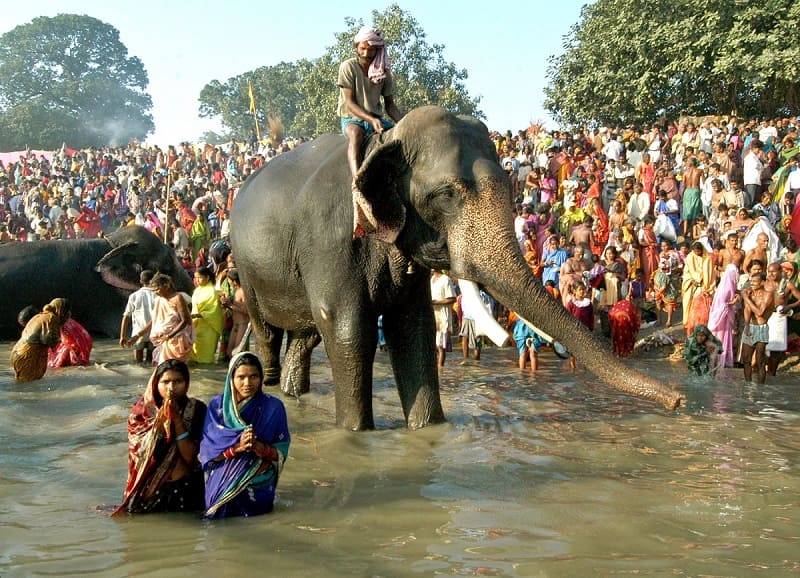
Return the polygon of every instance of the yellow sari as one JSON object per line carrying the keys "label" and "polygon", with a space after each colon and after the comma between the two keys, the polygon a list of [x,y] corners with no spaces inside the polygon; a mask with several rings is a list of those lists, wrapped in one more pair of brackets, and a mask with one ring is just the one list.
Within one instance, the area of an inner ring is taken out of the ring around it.
{"label": "yellow sari", "polygon": [[198,363],[208,364],[213,363],[219,339],[224,326],[224,316],[214,284],[210,282],[196,287],[192,296],[192,314],[195,331],[195,338],[190,359]]}

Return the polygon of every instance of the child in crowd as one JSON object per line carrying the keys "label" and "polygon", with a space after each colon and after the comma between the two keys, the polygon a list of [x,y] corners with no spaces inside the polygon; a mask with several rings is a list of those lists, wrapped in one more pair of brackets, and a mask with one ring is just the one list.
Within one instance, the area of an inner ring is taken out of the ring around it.
{"label": "child in crowd", "polygon": [[[581,281],[576,281],[571,288],[571,293],[573,297],[567,304],[568,311],[585,326],[589,331],[594,332],[594,308],[591,300],[588,296],[588,291],[586,285]],[[575,356],[570,356],[570,365],[573,370],[576,368]]]}

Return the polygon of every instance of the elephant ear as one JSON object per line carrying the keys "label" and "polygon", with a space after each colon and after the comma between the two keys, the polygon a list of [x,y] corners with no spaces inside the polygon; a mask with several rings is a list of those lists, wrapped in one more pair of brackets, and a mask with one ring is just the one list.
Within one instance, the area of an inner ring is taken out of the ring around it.
{"label": "elephant ear", "polygon": [[402,141],[394,140],[372,149],[365,159],[355,179],[356,189],[353,193],[355,236],[359,236],[359,230],[369,236],[374,237],[389,243],[394,243],[405,223],[404,188],[408,185],[405,178],[408,166],[403,154]]}
{"label": "elephant ear", "polygon": [[100,274],[104,282],[111,286],[128,291],[134,291],[140,288],[139,279],[142,268],[137,260],[137,256],[141,251],[138,246],[139,242],[128,242],[114,248],[103,256],[94,269]]}

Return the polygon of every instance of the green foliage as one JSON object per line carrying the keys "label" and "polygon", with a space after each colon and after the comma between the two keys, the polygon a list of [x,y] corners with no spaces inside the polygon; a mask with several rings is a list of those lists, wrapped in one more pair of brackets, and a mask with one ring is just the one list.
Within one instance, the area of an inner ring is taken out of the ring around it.
{"label": "green foliage", "polygon": [[55,17],[39,17],[4,34],[0,39],[0,149],[13,150],[27,147],[57,148],[64,142],[75,148],[127,142],[132,139],[142,139],[155,128],[149,111],[152,106],[151,98],[145,91],[149,80],[141,62],[137,57],[130,57],[115,28],[89,16],[62,14]]}
{"label": "green foliage", "polygon": [[682,115],[737,114],[742,117],[781,115],[800,106],[798,64],[792,41],[800,21],[800,6],[790,0],[764,0],[757,2],[742,0],[708,0],[702,3],[683,0],[599,0],[583,8],[580,20],[564,38],[564,54],[550,58],[545,107],[562,124],[651,122]]}
{"label": "green foliage", "polygon": [[[336,84],[339,63],[355,55],[352,39],[363,23],[352,18],[345,18],[346,31],[335,34],[335,43],[319,58],[261,68],[230,79],[223,85],[215,79],[204,87],[200,96],[200,115],[204,117],[221,117],[222,124],[235,136],[244,139],[254,131],[253,117],[249,110],[247,81],[252,80],[261,135],[265,137],[267,116],[277,114],[282,121],[288,135],[310,137],[326,132],[339,131],[339,120],[335,112],[339,90]],[[402,111],[424,105],[436,104],[456,113],[485,117],[478,107],[479,97],[470,97],[464,85],[468,72],[446,61],[443,55],[444,45],[429,45],[424,32],[418,22],[396,4],[392,4],[383,12],[373,11],[371,25],[381,29],[387,42],[391,67],[397,86],[395,100]]]}

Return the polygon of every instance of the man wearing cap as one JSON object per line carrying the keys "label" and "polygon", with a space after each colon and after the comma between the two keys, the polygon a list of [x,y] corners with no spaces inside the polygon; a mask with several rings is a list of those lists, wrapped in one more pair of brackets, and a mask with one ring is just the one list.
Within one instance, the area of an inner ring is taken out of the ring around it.
{"label": "man wearing cap", "polygon": [[[349,140],[347,156],[351,174],[355,177],[363,159],[363,145],[365,137],[374,132],[380,133],[393,126],[392,120],[398,122],[403,116],[394,101],[395,84],[390,71],[384,40],[380,30],[370,27],[361,27],[353,41],[357,56],[340,63],[337,83],[340,88],[337,111],[340,118],[342,131]],[[353,182],[354,221],[354,239],[377,231],[377,225],[369,205]]]}

